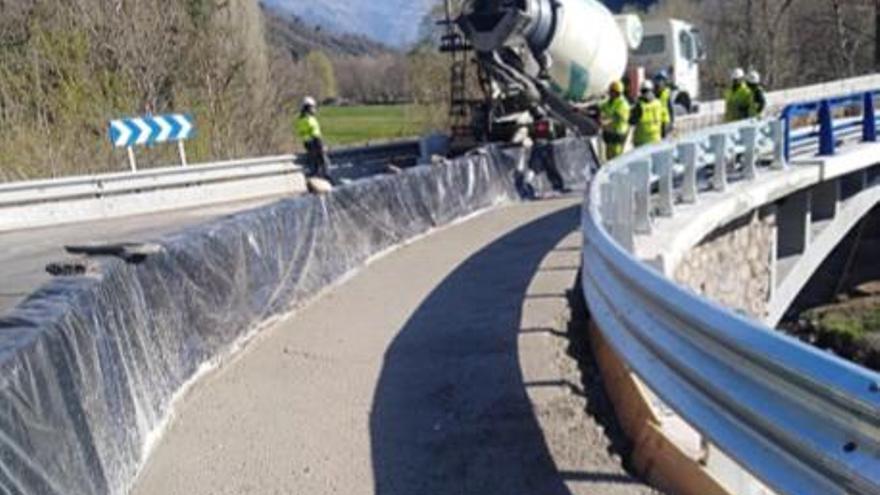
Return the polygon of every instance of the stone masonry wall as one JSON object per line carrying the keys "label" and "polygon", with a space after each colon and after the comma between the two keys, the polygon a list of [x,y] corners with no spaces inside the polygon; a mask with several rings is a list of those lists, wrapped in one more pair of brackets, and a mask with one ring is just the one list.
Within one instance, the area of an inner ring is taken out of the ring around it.
{"label": "stone masonry wall", "polygon": [[757,319],[765,319],[773,281],[772,261],[775,248],[775,216],[770,212],[754,212],[712,233],[699,245],[686,254],[675,270],[675,280],[700,294]]}

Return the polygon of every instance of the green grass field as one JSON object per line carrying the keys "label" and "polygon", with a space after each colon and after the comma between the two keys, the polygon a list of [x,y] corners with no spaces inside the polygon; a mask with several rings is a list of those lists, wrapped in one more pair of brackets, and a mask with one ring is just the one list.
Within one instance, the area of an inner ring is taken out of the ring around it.
{"label": "green grass field", "polygon": [[420,135],[430,127],[430,111],[426,108],[413,105],[369,105],[371,106],[322,107],[318,114],[325,140],[331,145],[344,145],[365,143],[371,141],[386,140]]}

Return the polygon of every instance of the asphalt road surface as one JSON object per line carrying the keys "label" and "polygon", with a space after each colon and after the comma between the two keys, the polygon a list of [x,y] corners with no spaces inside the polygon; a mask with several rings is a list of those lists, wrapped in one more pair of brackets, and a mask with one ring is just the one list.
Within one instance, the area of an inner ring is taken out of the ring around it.
{"label": "asphalt road surface", "polygon": [[45,271],[48,264],[74,258],[65,252],[65,245],[82,245],[125,242],[143,242],[157,239],[166,234],[219,217],[258,207],[278,199],[270,197],[252,201],[235,203],[117,219],[11,232],[0,232],[0,316],[10,310],[52,277]]}

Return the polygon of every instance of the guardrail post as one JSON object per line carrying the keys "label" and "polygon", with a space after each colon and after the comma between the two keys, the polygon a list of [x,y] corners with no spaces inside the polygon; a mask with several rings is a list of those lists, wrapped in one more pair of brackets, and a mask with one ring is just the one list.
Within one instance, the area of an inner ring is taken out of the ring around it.
{"label": "guardrail post", "polygon": [[740,132],[742,143],[744,147],[744,153],[742,157],[744,174],[747,180],[754,180],[757,176],[756,164],[757,156],[757,145],[758,131],[756,127],[752,126],[741,128]]}
{"label": "guardrail post", "polygon": [[692,204],[697,202],[697,176],[698,146],[696,143],[691,142],[689,143],[682,143],[678,145],[679,162],[683,164],[685,169],[681,189],[681,199],[683,203]]}
{"label": "guardrail post", "polygon": [[657,172],[659,176],[659,182],[658,186],[659,192],[659,215],[666,217],[672,217],[674,206],[673,189],[674,155],[672,148],[652,154],[652,159],[653,167]]}
{"label": "guardrail post", "polygon": [[651,234],[650,210],[651,174],[651,162],[647,160],[640,160],[630,164],[629,175],[631,179],[632,189],[634,198],[633,227],[634,232],[641,234]]}
{"label": "guardrail post", "polygon": [[782,170],[786,168],[788,159],[788,134],[787,129],[788,119],[772,120],[770,124],[772,138],[774,145],[774,159],[771,168],[775,170]]}
{"label": "guardrail post", "polygon": [[868,142],[877,142],[877,132],[874,96],[873,92],[868,92],[864,94],[863,115],[863,141]]}
{"label": "guardrail post", "polygon": [[711,147],[715,156],[715,162],[713,172],[713,189],[717,191],[722,191],[726,190],[727,182],[727,134],[715,134],[710,137]]}
{"label": "guardrail post", "polygon": [[819,105],[818,117],[820,129],[819,132],[819,156],[830,156],[835,154],[836,150],[836,144],[835,140],[833,118],[831,106],[828,100],[822,100]]}

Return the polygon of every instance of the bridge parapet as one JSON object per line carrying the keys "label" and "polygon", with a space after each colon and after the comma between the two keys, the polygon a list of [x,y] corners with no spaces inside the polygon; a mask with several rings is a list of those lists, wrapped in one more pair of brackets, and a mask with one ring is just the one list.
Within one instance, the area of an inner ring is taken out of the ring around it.
{"label": "bridge parapet", "polygon": [[[585,204],[583,286],[594,320],[603,337],[659,401],[676,411],[667,436],[678,437],[681,451],[699,452],[691,457],[730,493],[880,493],[880,376],[780,334],[763,323],[772,319],[792,289],[785,267],[816,258],[809,251],[812,241],[822,237],[833,218],[851,218],[870,202],[880,151],[877,143],[852,144],[830,157],[786,155],[787,132],[783,120],[750,121],[705,129],[677,141],[640,149],[609,164],[596,176]],[[732,293],[732,301],[710,301],[682,285],[698,285],[692,275],[713,265],[733,265],[743,276],[721,281],[714,293]],[[705,239],[723,244],[729,255],[723,258],[709,248],[695,263],[692,250]],[[761,305],[736,305],[736,297],[761,299]],[[743,286],[742,281],[764,277],[753,290]],[[810,128],[795,133],[813,133]]]}

